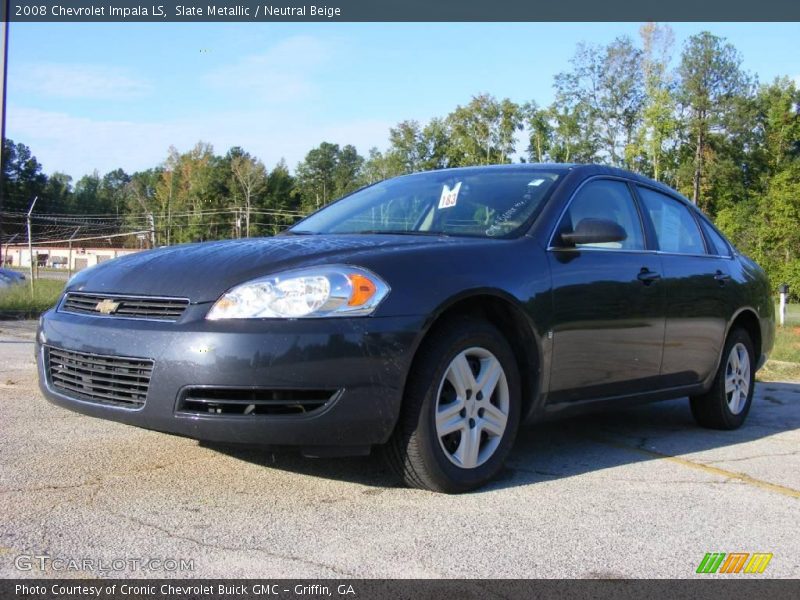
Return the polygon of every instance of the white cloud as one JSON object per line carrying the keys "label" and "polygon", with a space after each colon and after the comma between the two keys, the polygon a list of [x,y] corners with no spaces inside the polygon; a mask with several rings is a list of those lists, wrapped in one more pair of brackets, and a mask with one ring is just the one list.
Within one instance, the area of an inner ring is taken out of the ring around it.
{"label": "white cloud", "polygon": [[147,95],[153,88],[147,81],[134,77],[121,68],[108,66],[85,64],[35,63],[23,63],[16,66],[9,76],[15,88],[22,92],[39,94],[50,97],[75,99],[120,100],[135,99]]}
{"label": "white cloud", "polygon": [[29,146],[47,173],[61,170],[77,178],[96,169],[102,173],[120,167],[130,172],[156,166],[166,157],[169,146],[174,145],[180,150],[187,150],[200,140],[211,143],[220,155],[237,144],[260,158],[270,167],[284,157],[292,170],[312,147],[324,141],[342,144],[354,144],[363,155],[372,146],[385,147],[391,122],[373,119],[362,119],[333,123],[315,121],[308,115],[271,110],[244,112],[235,111],[194,116],[188,120],[136,122],[122,120],[100,120],[11,105],[8,114],[8,137]]}
{"label": "white cloud", "polygon": [[213,88],[238,94],[246,94],[262,101],[273,102],[306,99],[317,90],[312,81],[314,73],[329,59],[333,51],[329,44],[310,36],[295,36],[281,41],[263,53],[244,57],[233,64],[216,69],[204,75],[205,82]]}
{"label": "white cloud", "polygon": [[[76,116],[59,108],[45,110],[24,105],[19,94],[15,95],[17,102],[9,106],[7,124],[9,137],[30,147],[47,172],[63,171],[77,178],[95,169],[102,173],[120,167],[129,172],[153,167],[163,161],[170,145],[186,151],[200,140],[211,143],[220,155],[236,144],[259,157],[270,167],[284,157],[292,170],[312,147],[324,141],[355,145],[363,155],[372,146],[385,147],[391,122],[357,117],[333,120],[318,105],[320,72],[336,53],[336,45],[308,36],[295,36],[276,43],[263,53],[249,56],[200,76],[201,83],[230,97],[234,102],[213,103],[184,117],[155,117],[136,120]],[[61,87],[54,77],[65,77],[67,72],[77,73],[77,69],[65,69],[45,78],[43,68],[35,77],[29,74],[26,86],[55,93]],[[95,97],[124,86],[92,83],[88,74],[101,72],[84,69],[83,89],[94,89]],[[129,93],[143,92],[148,86],[130,80]],[[257,102],[240,102],[243,97]]]}

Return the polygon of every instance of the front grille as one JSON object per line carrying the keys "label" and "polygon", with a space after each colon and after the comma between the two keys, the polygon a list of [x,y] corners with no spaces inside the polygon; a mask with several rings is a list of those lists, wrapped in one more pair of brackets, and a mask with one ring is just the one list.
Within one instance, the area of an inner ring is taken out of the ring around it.
{"label": "front grille", "polygon": [[153,360],[82,353],[50,347],[45,347],[45,358],[49,382],[52,388],[70,397],[81,400],[133,409],[141,408],[145,403],[153,366]]}
{"label": "front grille", "polygon": [[61,306],[60,311],[82,314],[88,314],[105,317],[175,321],[181,317],[189,303],[189,299],[181,298],[147,297],[106,295],[93,293],[69,292],[66,296]]}
{"label": "front grille", "polygon": [[180,399],[178,412],[199,415],[257,416],[262,415],[280,416],[301,415],[318,411],[334,399],[338,390],[307,390],[285,389],[247,388],[193,387],[185,390]]}

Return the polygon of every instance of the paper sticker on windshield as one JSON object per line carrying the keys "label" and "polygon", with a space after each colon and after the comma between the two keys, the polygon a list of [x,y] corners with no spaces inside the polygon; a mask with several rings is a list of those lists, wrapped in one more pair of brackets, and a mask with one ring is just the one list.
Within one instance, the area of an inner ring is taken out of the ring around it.
{"label": "paper sticker on windshield", "polygon": [[528,183],[528,186],[537,186],[537,187],[543,183],[544,183],[545,179],[538,178],[533,180]]}
{"label": "paper sticker on windshield", "polygon": [[453,187],[452,191],[446,184],[443,187],[439,203],[437,208],[442,209],[456,206],[457,200],[461,185],[460,181]]}

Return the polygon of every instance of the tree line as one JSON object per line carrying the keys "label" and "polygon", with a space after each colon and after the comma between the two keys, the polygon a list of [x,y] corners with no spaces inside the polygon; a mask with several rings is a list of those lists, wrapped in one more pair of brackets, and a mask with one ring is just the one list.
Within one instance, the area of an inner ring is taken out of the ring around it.
{"label": "tree line", "polygon": [[114,215],[126,226],[152,228],[155,233],[152,243],[161,244],[275,233],[300,217],[362,186],[388,177],[423,170],[518,161],[600,163],[631,169],[672,186],[691,199],[743,250],[766,268],[775,285],[787,281],[796,295],[800,290],[800,91],[788,76],[765,84],[743,69],[741,53],[725,39],[704,31],[691,37],[677,50],[669,26],[648,23],[641,28],[638,40],[623,35],[606,45],[578,44],[568,68],[554,77],[554,100],[548,105],[478,94],[448,114],[423,123],[408,119],[389,129],[388,147],[360,155],[354,146],[324,142],[311,150],[292,172],[283,160],[271,168],[238,146],[219,156],[202,141],[186,153],[171,148],[165,161],[154,168],[129,174],[119,169],[103,175],[92,173],[75,182],[61,172],[46,176],[28,147],[7,141],[3,154],[3,211],[24,211],[33,196],[38,196],[37,213]]}

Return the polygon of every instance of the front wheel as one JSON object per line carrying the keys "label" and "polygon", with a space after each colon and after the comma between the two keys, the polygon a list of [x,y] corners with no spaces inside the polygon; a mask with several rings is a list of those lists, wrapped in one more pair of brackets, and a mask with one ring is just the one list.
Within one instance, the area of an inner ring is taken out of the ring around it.
{"label": "front wheel", "polygon": [[433,331],[420,351],[408,380],[402,411],[395,431],[386,449],[387,460],[409,486],[440,492],[453,493],[466,491],[485,484],[499,471],[514,441],[520,418],[520,378],[512,350],[501,333],[488,322],[464,318],[447,323]]}
{"label": "front wheel", "polygon": [[729,335],[724,348],[721,362],[712,387],[707,393],[690,399],[692,413],[696,421],[703,427],[726,430],[736,429],[743,424],[751,407],[754,390],[754,351],[753,344],[747,332],[742,329],[735,329]]}

